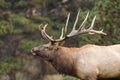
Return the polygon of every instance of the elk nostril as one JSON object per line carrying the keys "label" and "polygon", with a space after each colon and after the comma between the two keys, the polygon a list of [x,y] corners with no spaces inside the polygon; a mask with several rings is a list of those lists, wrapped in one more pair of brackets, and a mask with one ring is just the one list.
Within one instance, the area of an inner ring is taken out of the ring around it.
{"label": "elk nostril", "polygon": [[32,52],[36,52],[38,50],[36,48],[32,48],[31,50]]}
{"label": "elk nostril", "polygon": [[37,52],[39,50],[36,48],[32,48],[31,51],[33,52]]}

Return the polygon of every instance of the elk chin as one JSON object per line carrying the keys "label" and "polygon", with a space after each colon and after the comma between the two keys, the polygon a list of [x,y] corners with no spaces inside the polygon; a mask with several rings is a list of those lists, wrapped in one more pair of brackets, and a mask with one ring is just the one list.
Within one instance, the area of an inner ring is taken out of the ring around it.
{"label": "elk chin", "polygon": [[36,53],[32,52],[32,55],[36,55]]}
{"label": "elk chin", "polygon": [[35,53],[35,54],[40,57],[44,60],[49,61],[51,60],[51,57],[49,53],[42,52],[39,52]]}

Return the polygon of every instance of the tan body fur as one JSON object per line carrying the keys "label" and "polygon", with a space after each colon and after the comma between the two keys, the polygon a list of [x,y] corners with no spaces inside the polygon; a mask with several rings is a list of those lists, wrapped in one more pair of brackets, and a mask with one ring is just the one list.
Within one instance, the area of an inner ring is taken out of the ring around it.
{"label": "tan body fur", "polygon": [[[53,50],[47,54],[47,52],[44,53],[44,56],[46,53],[48,58],[42,58],[45,59],[49,61],[55,68],[57,71],[63,74],[66,74],[74,76],[82,80],[94,80],[103,78],[113,78],[120,77],[120,45],[105,46],[101,46],[93,45],[88,44],[80,48],[70,48],[58,46],[58,48]],[[40,50],[40,48],[38,47],[33,48],[37,50]],[[36,53],[40,56],[41,56],[40,53]],[[47,46],[49,45],[44,45]]]}

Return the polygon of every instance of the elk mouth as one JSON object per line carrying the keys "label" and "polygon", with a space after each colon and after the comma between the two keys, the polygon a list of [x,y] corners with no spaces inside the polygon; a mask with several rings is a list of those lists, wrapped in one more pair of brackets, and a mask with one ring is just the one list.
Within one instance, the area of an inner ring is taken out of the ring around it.
{"label": "elk mouth", "polygon": [[37,50],[33,48],[32,50],[31,48],[31,53],[34,55],[36,55],[42,52],[39,50]]}
{"label": "elk mouth", "polygon": [[32,49],[31,51],[32,55],[36,55],[36,54]]}

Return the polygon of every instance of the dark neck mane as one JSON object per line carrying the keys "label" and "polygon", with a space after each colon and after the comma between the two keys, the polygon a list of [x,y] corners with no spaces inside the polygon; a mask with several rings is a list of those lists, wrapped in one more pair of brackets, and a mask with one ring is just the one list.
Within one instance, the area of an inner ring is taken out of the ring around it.
{"label": "dark neck mane", "polygon": [[54,54],[54,56],[52,60],[50,61],[53,66],[59,73],[63,74],[72,75],[70,76],[75,76],[76,75],[75,72],[76,74],[75,64],[76,60],[74,60],[69,54],[71,53],[66,53],[66,51],[58,50],[60,51],[56,51]]}

